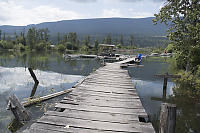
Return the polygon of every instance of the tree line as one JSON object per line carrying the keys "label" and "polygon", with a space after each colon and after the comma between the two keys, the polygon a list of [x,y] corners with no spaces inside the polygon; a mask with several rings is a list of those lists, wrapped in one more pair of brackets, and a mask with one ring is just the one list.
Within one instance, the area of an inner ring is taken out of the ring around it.
{"label": "tree line", "polygon": [[6,32],[5,34],[4,32],[2,36],[2,32],[0,29],[0,48],[5,49],[27,50],[25,49],[33,50],[44,50],[48,49],[51,44],[51,42],[49,40],[49,30],[47,28],[43,29],[38,29],[38,30],[35,28],[30,28],[27,33],[26,35],[25,32],[21,32],[20,35],[17,35],[16,32],[15,32],[13,37],[9,36],[10,35],[6,36]]}
{"label": "tree line", "polygon": [[[53,43],[50,39],[50,33],[48,29],[48,28],[41,29],[37,29],[33,27],[29,29],[28,29],[27,33],[23,32],[21,32],[18,36],[15,32],[13,37],[5,34],[4,32],[3,35],[1,29],[0,32],[0,48],[5,49],[26,50],[42,50],[55,49],[64,52],[65,50],[82,51],[88,51],[92,50],[94,51],[98,51],[98,47],[99,43],[116,45],[116,47],[121,48],[125,45],[124,43],[124,39],[123,35],[120,35],[119,39],[117,38],[114,39],[111,34],[108,34],[101,40],[97,38],[93,39],[92,40],[90,35],[86,35],[83,39],[79,39],[78,35],[74,32],[70,32],[66,34],[62,35],[60,34],[62,33],[57,33],[57,39],[55,43]],[[132,35],[131,34],[128,40],[128,48],[129,48],[133,49],[134,45],[134,36]]]}

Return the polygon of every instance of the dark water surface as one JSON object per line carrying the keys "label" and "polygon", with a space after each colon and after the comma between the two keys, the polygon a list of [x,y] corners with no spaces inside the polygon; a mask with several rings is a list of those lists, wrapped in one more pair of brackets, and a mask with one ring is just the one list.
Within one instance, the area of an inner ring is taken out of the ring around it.
{"label": "dark water surface", "polygon": [[[0,51],[0,133],[9,133],[8,126],[12,121],[14,117],[11,112],[6,110],[7,103],[6,99],[9,95],[13,93],[17,95],[20,100],[29,97],[34,83],[26,67],[32,67],[40,83],[36,92],[35,96],[41,96],[52,93],[62,90],[70,88],[80,79],[87,75],[96,69],[100,67],[101,61],[92,59],[85,60],[81,59],[77,60],[64,60],[62,55],[54,52],[44,53],[28,53],[6,52]],[[158,58],[152,57],[150,58],[143,59],[142,63],[143,67],[133,67],[127,68],[131,77],[132,77],[133,84],[136,88],[138,92],[146,112],[150,115],[154,128],[158,131],[159,125],[159,120],[160,106],[162,102],[154,99],[162,98],[163,79],[156,78],[152,75],[158,74],[162,74],[168,72],[169,64],[166,62],[167,58]],[[173,87],[175,87],[175,84],[169,80],[167,88],[167,98],[173,103],[177,104],[177,120],[176,133],[200,133],[200,104],[189,98],[181,96],[176,95],[173,91]],[[19,132],[41,117],[46,110],[53,110],[55,103],[61,100],[65,96],[61,96],[42,103],[26,108],[30,113],[32,117],[32,121],[27,124],[19,130]],[[16,130],[18,128],[13,127],[12,130]]]}
{"label": "dark water surface", "polygon": [[[154,75],[157,74],[162,74],[168,72],[169,72],[169,64],[166,62],[167,58],[153,57],[145,59],[141,62],[144,67],[133,67],[128,68],[130,74],[132,78],[134,86],[135,86],[140,97],[143,105],[146,111],[150,116],[154,127],[157,132],[158,132],[159,128],[159,124],[160,106],[162,103],[162,101],[157,101],[162,97],[163,79],[155,78]],[[177,105],[177,112],[176,129],[176,133],[200,133],[200,103],[190,98],[176,94],[175,95],[172,89],[176,87],[175,83],[174,83],[169,80],[168,79],[167,94],[167,98],[169,102]]]}
{"label": "dark water surface", "polygon": [[[36,76],[40,83],[39,84],[35,96],[42,96],[53,93],[70,88],[79,80],[83,78],[96,69],[100,68],[100,61],[92,59],[88,60],[84,59],[76,60],[67,60],[67,61],[63,59],[62,54],[50,52],[48,53],[35,53],[37,52],[29,53],[21,53],[4,51],[0,51],[0,133],[7,133],[17,130],[17,128],[9,125],[13,122],[14,117],[11,112],[6,110],[7,103],[7,99],[10,94],[15,94],[19,99],[21,101],[30,96],[32,88],[33,88],[34,84],[33,80],[27,68],[28,67],[32,67]],[[45,111],[49,110],[53,110],[55,103],[61,100],[64,96],[58,97],[39,104],[26,108],[30,112],[32,119],[28,124],[20,130],[18,130],[20,132],[24,128],[32,123],[42,116]]]}

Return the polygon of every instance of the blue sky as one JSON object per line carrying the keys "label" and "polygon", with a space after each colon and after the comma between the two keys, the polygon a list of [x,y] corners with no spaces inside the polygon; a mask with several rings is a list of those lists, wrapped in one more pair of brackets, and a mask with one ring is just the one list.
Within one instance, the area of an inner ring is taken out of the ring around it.
{"label": "blue sky", "polygon": [[152,17],[154,14],[159,12],[159,10],[163,5],[163,0],[0,0],[0,25],[18,25],[18,26],[31,24],[35,24],[43,22],[47,22],[63,20],[81,19],[96,18],[107,18],[111,17],[132,18],[137,18]]}

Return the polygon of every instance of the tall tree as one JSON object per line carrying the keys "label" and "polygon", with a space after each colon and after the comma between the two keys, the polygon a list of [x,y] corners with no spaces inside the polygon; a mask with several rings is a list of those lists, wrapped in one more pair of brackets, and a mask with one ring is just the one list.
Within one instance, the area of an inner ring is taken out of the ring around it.
{"label": "tall tree", "polygon": [[124,44],[123,35],[120,35],[120,44],[123,45]]}
{"label": "tall tree", "polygon": [[21,31],[22,42],[21,42],[25,47],[26,45],[26,40],[24,30],[22,33]]}
{"label": "tall tree", "polygon": [[0,41],[1,39],[2,31],[0,29]]}
{"label": "tall tree", "polygon": [[37,30],[33,27],[29,29],[27,35],[27,42],[31,50],[35,48],[35,44],[37,43]]}
{"label": "tall tree", "polygon": [[45,42],[48,42],[50,35],[49,34],[50,30],[49,32],[48,28],[44,28],[46,29],[43,29],[44,39]]}
{"label": "tall tree", "polygon": [[135,36],[131,35],[129,41],[130,47],[133,48],[134,42],[134,37]]}
{"label": "tall tree", "polygon": [[57,44],[59,44],[61,39],[60,38],[60,33],[58,31],[57,36]]}
{"label": "tall tree", "polygon": [[85,38],[85,42],[84,40],[86,46],[89,47],[90,45],[90,35],[89,35]]}
{"label": "tall tree", "polygon": [[4,31],[3,36],[3,40],[6,40],[6,33]]}
{"label": "tall tree", "polygon": [[94,49],[97,53],[98,50],[98,47],[99,43],[97,39],[94,41]]}
{"label": "tall tree", "polygon": [[106,39],[105,37],[102,41],[102,44],[106,44]]}
{"label": "tall tree", "polygon": [[178,67],[187,71],[189,71],[191,67],[194,72],[195,70],[200,63],[200,59],[199,61],[200,55],[200,5],[200,1],[198,0],[167,0],[167,1],[158,14],[155,14],[155,19],[153,20],[156,25],[159,20],[162,23],[164,23],[169,26],[168,32],[168,36],[169,38],[174,44],[175,49],[177,54],[176,59],[178,62]]}
{"label": "tall tree", "polygon": [[68,40],[68,35],[66,33],[63,37],[63,42],[67,42]]}
{"label": "tall tree", "polygon": [[116,38],[114,42],[115,45],[119,44],[118,43],[118,39]]}
{"label": "tall tree", "polygon": [[112,42],[111,35],[109,33],[106,38],[106,44],[112,44]]}

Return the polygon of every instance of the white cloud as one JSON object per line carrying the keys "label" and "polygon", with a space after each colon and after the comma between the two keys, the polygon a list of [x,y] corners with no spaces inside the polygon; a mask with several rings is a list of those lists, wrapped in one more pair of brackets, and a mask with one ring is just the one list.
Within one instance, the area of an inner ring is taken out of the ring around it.
{"label": "white cloud", "polygon": [[104,9],[103,12],[103,16],[104,18],[113,17],[122,17],[122,15],[120,9],[109,9],[111,10],[107,9]]}
{"label": "white cloud", "polygon": [[58,9],[60,8],[44,5],[43,5],[29,9],[27,9],[24,7],[20,5],[18,5],[13,1],[7,1],[9,2],[4,1],[0,1],[0,25],[6,24],[11,25],[22,25],[33,24],[50,21],[56,21],[66,19],[64,20],[78,19],[83,18],[83,16],[73,11],[64,10]]}
{"label": "white cloud", "polygon": [[132,17],[135,18],[140,18],[153,17],[155,15],[153,13],[149,12],[132,12]]}
{"label": "white cloud", "polygon": [[139,11],[134,10],[136,9],[130,8],[128,10],[131,16],[128,17],[135,18],[139,18],[152,17],[155,15],[151,12]]}

